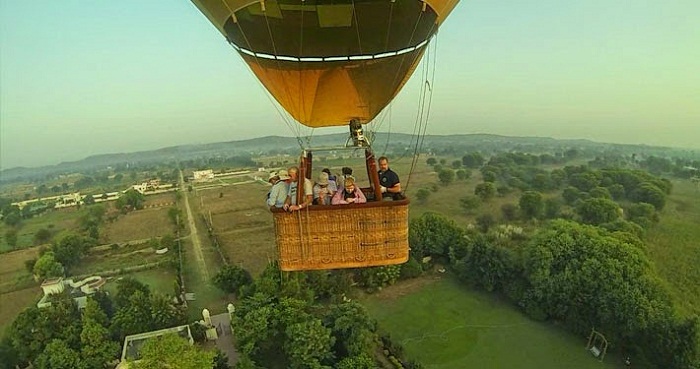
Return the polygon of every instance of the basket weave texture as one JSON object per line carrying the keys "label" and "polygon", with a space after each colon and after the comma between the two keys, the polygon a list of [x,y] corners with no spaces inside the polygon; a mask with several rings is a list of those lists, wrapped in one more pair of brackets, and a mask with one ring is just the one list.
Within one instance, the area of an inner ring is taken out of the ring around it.
{"label": "basket weave texture", "polygon": [[283,271],[338,269],[400,264],[406,262],[409,256],[408,233],[408,200],[360,204],[325,206],[314,206],[290,213],[279,210],[273,211],[280,266]]}

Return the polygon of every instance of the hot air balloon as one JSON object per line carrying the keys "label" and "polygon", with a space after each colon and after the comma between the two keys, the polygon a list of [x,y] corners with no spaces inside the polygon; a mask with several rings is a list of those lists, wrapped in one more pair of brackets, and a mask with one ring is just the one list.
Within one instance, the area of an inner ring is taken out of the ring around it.
{"label": "hot air balloon", "polygon": [[[408,261],[408,200],[383,202],[378,179],[376,160],[369,141],[363,134],[363,125],[371,122],[394,98],[419,64],[430,40],[456,5],[457,0],[191,0],[240,55],[268,92],[298,123],[314,128],[348,125],[353,146],[364,148],[368,175],[371,187],[363,190],[377,201],[345,207],[316,206],[292,213],[273,211],[281,270],[297,270],[345,268],[398,264]],[[312,149],[304,149],[301,156],[300,177],[311,178]]]}

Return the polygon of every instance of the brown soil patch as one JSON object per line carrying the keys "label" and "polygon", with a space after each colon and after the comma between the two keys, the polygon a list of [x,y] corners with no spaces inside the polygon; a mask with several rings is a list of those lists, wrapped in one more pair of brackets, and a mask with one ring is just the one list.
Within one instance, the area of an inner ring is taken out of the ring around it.
{"label": "brown soil patch", "polygon": [[409,295],[430,285],[442,279],[442,275],[438,274],[431,274],[433,273],[416,278],[400,281],[393,285],[384,288],[380,291],[373,294],[381,300],[395,300],[404,296]]}

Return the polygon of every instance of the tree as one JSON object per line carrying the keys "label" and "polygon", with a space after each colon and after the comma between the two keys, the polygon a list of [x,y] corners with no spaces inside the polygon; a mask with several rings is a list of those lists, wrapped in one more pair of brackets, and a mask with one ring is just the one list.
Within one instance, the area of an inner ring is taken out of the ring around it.
{"label": "tree", "polygon": [[544,211],[544,203],[542,200],[542,194],[538,192],[534,191],[525,191],[520,197],[520,210],[525,218],[526,219],[538,218],[542,216],[542,212]]}
{"label": "tree", "polygon": [[496,187],[494,183],[490,182],[486,182],[478,184],[475,188],[474,194],[484,201],[487,201],[495,196],[496,192]]}
{"label": "tree", "polygon": [[562,195],[567,205],[573,205],[580,197],[581,199],[581,191],[574,187],[568,187],[563,190]]}
{"label": "tree", "polygon": [[347,357],[342,360],[336,365],[336,369],[373,369],[378,367],[377,365],[370,355],[364,354],[359,356]]}
{"label": "tree", "polygon": [[95,204],[95,199],[92,195],[88,194],[83,199],[83,203],[86,205],[91,205]]}
{"label": "tree", "polygon": [[451,163],[453,169],[459,169],[462,165],[462,161],[460,160],[456,160]]}
{"label": "tree", "polygon": [[636,190],[633,191],[631,197],[633,201],[647,203],[652,205],[658,210],[662,210],[665,205],[665,194],[660,188],[649,182],[646,182],[639,185]]}
{"label": "tree", "polygon": [[194,346],[190,345],[188,341],[174,334],[167,334],[165,335],[151,338],[145,343],[140,352],[141,360],[131,364],[134,369],[159,369],[166,368],[193,369],[210,368],[213,366],[215,353],[211,351],[204,351]]}
{"label": "tree", "polygon": [[583,223],[596,225],[613,222],[619,218],[620,214],[620,208],[614,201],[603,198],[592,198],[582,201],[576,206],[575,211],[580,216]]}
{"label": "tree", "polygon": [[38,369],[76,369],[82,366],[79,354],[68,346],[63,340],[55,339],[48,344],[45,349],[37,358],[35,364]]}
{"label": "tree", "polygon": [[183,225],[181,212],[179,208],[175,207],[172,207],[168,209],[168,217],[173,225],[177,228],[182,228]]}
{"label": "tree", "polygon": [[589,172],[578,173],[574,174],[569,177],[569,181],[570,185],[578,189],[583,192],[587,192],[596,187],[600,185],[600,179],[596,173],[588,171]]}
{"label": "tree", "polygon": [[119,345],[115,342],[110,340],[109,333],[107,329],[100,323],[92,319],[88,318],[83,320],[83,325],[81,335],[81,352],[83,361],[87,368],[105,368],[109,362],[116,358],[120,350]]}
{"label": "tree", "polygon": [[460,199],[460,206],[468,213],[473,212],[471,211],[475,210],[481,206],[481,199],[478,197],[474,195],[469,195]]}
{"label": "tree", "polygon": [[144,195],[134,189],[130,189],[115,201],[115,207],[123,212],[135,209],[142,209],[145,199]]}
{"label": "tree", "polygon": [[20,215],[19,211],[15,212],[13,211],[8,214],[4,214],[3,221],[6,225],[11,226],[16,226],[20,223],[21,219],[21,215]]}
{"label": "tree", "polygon": [[411,256],[419,261],[426,256],[447,256],[450,247],[462,242],[464,231],[460,228],[451,220],[441,215],[434,213],[425,213],[419,218],[410,221],[409,232],[409,241]]}
{"label": "tree", "polygon": [[429,165],[432,166],[436,164],[437,164],[437,162],[436,158],[432,157],[430,158],[428,158],[426,162],[428,166]]}
{"label": "tree", "polygon": [[184,324],[186,320],[184,311],[173,305],[170,298],[162,294],[156,293],[151,295],[150,307],[151,313],[151,322],[153,329],[162,329]]}
{"label": "tree", "polygon": [[544,214],[546,219],[554,219],[558,217],[560,213],[562,204],[558,198],[547,198],[544,203]]}
{"label": "tree", "polygon": [[658,279],[639,239],[624,233],[609,233],[597,227],[577,224],[572,222],[558,220],[542,231],[523,249],[524,271],[529,286],[521,302],[528,313],[555,319],[571,330],[580,334],[589,332],[591,326],[606,327],[606,336],[618,342],[622,346],[630,346],[659,368],[685,368],[689,358],[694,358],[698,347],[697,322],[682,321],[677,318],[671,301]]}
{"label": "tree", "polygon": [[8,228],[10,229],[7,229],[4,236],[5,236],[5,241],[8,245],[11,248],[15,248],[18,240],[17,233],[16,229],[12,228]]}
{"label": "tree", "polygon": [[45,228],[41,228],[35,233],[34,237],[34,241],[35,245],[39,245],[47,243],[51,239],[52,235],[51,231],[49,229]]}
{"label": "tree", "polygon": [[252,277],[248,271],[239,266],[233,265],[225,265],[214,278],[214,284],[223,291],[229,293],[237,293],[241,287],[252,283]]}
{"label": "tree", "polygon": [[316,319],[318,318],[289,325],[285,331],[286,335],[286,339],[283,347],[289,359],[292,368],[318,368],[322,362],[329,360],[333,356],[331,348],[335,342],[335,338],[331,336],[331,330],[323,325],[320,319]]}
{"label": "tree", "polygon": [[441,170],[438,173],[438,177],[441,183],[446,186],[454,182],[455,176],[455,172],[451,169],[446,168]]}
{"label": "tree", "polygon": [[604,187],[595,187],[589,191],[589,195],[593,198],[597,198],[612,199],[612,197],[608,189]]}
{"label": "tree", "polygon": [[470,170],[460,169],[456,171],[456,178],[461,181],[465,180],[471,177],[471,172]]}
{"label": "tree", "polygon": [[33,269],[33,273],[41,279],[45,279],[50,278],[63,276],[64,272],[64,268],[62,264],[55,260],[55,256],[53,252],[49,251],[43,255],[38,259],[34,265]]}
{"label": "tree", "polygon": [[135,279],[130,277],[126,277],[121,279],[117,281],[117,292],[114,299],[114,302],[118,308],[125,307],[129,305],[129,301],[132,295],[139,291],[140,291],[147,296],[150,296],[150,290],[146,285]]}
{"label": "tree", "polygon": [[141,291],[136,291],[130,297],[127,305],[119,308],[113,317],[110,328],[112,332],[122,340],[125,336],[152,330],[154,323],[152,313],[152,306],[149,297]]}
{"label": "tree", "polygon": [[472,152],[472,153],[467,154],[462,157],[462,164],[467,168],[477,169],[478,168],[482,166],[484,162],[484,158],[483,157],[480,153],[476,152]]}
{"label": "tree", "polygon": [[429,189],[425,188],[420,188],[416,193],[416,197],[419,202],[424,203],[426,202],[431,193],[431,192]]}
{"label": "tree", "polygon": [[501,206],[501,210],[504,218],[507,221],[512,221],[517,219],[518,215],[518,207],[514,204],[513,204],[508,203]]}
{"label": "tree", "polygon": [[484,182],[486,182],[495,183],[497,179],[497,175],[495,172],[491,171],[484,171],[482,174],[482,178]]}
{"label": "tree", "polygon": [[69,268],[77,264],[82,258],[89,248],[95,245],[95,240],[73,233],[68,233],[52,245],[52,250],[55,255],[57,261],[61,263],[64,267]]}
{"label": "tree", "polygon": [[476,222],[481,232],[486,233],[492,226],[496,224],[496,220],[494,218],[491,214],[482,214],[476,218]]}

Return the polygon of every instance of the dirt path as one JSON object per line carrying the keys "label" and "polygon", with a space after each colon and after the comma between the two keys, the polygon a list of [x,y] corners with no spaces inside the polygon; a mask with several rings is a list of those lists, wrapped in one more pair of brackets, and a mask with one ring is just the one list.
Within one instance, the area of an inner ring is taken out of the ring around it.
{"label": "dirt path", "polygon": [[185,184],[182,170],[180,170],[180,188],[185,202],[187,221],[189,227],[193,252],[200,274],[201,280],[204,282],[208,281],[210,277],[205,261],[200,240],[192,211],[190,206],[188,193]]}

